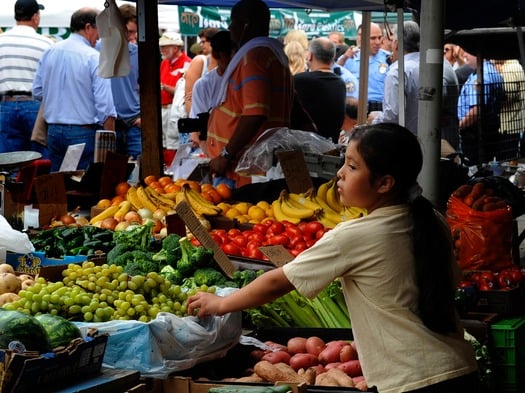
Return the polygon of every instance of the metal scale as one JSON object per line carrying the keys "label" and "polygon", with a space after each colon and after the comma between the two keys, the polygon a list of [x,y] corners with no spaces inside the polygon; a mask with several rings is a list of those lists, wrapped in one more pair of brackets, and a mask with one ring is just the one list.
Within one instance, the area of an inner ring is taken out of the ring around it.
{"label": "metal scale", "polygon": [[22,216],[25,202],[20,196],[21,192],[23,188],[23,184],[14,180],[14,175],[22,168],[41,158],[41,154],[33,151],[15,151],[17,152],[0,153],[0,214],[5,217],[8,222],[16,229],[23,225],[23,220]]}

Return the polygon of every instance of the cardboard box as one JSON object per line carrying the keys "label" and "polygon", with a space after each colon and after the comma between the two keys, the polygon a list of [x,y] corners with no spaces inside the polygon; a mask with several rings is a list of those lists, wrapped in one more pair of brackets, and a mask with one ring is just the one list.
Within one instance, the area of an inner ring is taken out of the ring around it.
{"label": "cardboard box", "polygon": [[108,338],[107,334],[96,335],[90,340],[79,339],[73,340],[65,350],[55,353],[55,357],[19,354],[6,350],[0,350],[0,363],[3,367],[4,373],[0,393],[17,393],[34,392],[35,388],[42,389],[65,383],[95,374],[101,370],[102,363]]}
{"label": "cardboard box", "polygon": [[[216,382],[210,381],[195,381],[187,377],[175,376],[171,376],[164,380],[163,393],[208,393],[209,388],[227,386],[233,389],[242,386],[272,386],[272,384],[267,383],[265,384],[225,382],[217,381]],[[301,385],[285,383],[291,387],[293,393],[306,393],[306,385],[301,384]],[[285,384],[281,382],[278,382],[274,386]]]}

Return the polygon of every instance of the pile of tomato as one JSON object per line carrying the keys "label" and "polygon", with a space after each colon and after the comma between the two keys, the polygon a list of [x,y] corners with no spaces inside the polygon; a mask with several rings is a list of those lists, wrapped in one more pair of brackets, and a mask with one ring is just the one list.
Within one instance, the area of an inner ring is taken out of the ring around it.
{"label": "pile of tomato", "polygon": [[488,291],[498,289],[504,290],[514,288],[520,285],[525,279],[525,269],[521,269],[517,267],[510,267],[497,272],[485,271],[478,271],[470,272],[466,275],[465,280],[460,282],[459,287],[463,288],[471,286],[475,286],[479,291]]}
{"label": "pile of tomato", "polygon": [[269,259],[258,249],[262,246],[281,245],[287,249],[292,255],[297,256],[303,251],[316,243],[329,229],[325,228],[322,223],[316,221],[302,222],[296,225],[286,221],[280,221],[267,220],[262,223],[253,225],[251,229],[240,231],[242,230],[235,228],[227,229],[212,229],[209,234],[227,255],[234,256],[240,256],[253,259],[265,260]]}

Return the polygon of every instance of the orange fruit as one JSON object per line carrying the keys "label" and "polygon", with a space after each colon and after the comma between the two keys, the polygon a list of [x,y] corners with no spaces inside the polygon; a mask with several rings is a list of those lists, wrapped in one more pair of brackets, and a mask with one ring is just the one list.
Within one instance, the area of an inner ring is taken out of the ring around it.
{"label": "orange fruit", "polygon": [[169,176],[163,176],[158,179],[158,183],[163,187],[164,187],[169,184],[172,184],[173,182],[172,178]]}
{"label": "orange fruit", "polygon": [[209,183],[205,183],[201,185],[201,192],[206,192],[212,189],[213,189],[213,185]]}
{"label": "orange fruit", "polygon": [[112,201],[109,199],[106,198],[99,200],[96,206],[98,208],[105,209],[112,205]]}
{"label": "orange fruit", "polygon": [[130,187],[130,184],[126,182],[120,182],[116,185],[115,190],[115,195],[126,195],[126,194]]}
{"label": "orange fruit", "polygon": [[228,185],[224,183],[219,183],[215,188],[215,189],[219,194],[223,200],[230,200],[232,196],[232,191]]}
{"label": "orange fruit", "polygon": [[219,194],[216,190],[212,188],[209,191],[205,192],[208,197],[211,198],[208,200],[212,201],[215,205],[221,202],[222,200],[221,196]]}
{"label": "orange fruit", "polygon": [[232,207],[223,215],[226,217],[230,219],[236,218],[237,217],[241,215],[241,212],[234,207]]}
{"label": "orange fruit", "polygon": [[113,206],[117,206],[122,202],[127,199],[122,195],[117,195],[111,199],[111,205]]}
{"label": "orange fruit", "polygon": [[147,185],[154,189],[158,189],[161,188],[162,190],[163,186],[156,180],[155,180],[151,182]]}
{"label": "orange fruit", "polygon": [[145,177],[144,180],[143,180],[146,185],[150,185],[153,182],[157,180],[156,176],[154,175],[149,175]]}
{"label": "orange fruit", "polygon": [[178,185],[173,183],[170,183],[163,187],[164,193],[175,193],[180,191],[181,189],[182,188]]}

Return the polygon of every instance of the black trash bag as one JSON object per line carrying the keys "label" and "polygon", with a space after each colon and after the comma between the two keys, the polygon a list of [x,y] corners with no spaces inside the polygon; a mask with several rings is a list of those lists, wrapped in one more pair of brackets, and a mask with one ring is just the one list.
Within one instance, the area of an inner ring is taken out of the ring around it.
{"label": "black trash bag", "polygon": [[504,199],[512,209],[513,218],[519,217],[525,213],[525,195],[522,190],[521,190],[505,177],[497,176],[491,176],[479,177],[479,171],[475,177],[471,179],[468,183],[473,185],[482,181],[486,187],[494,189],[496,195]]}

